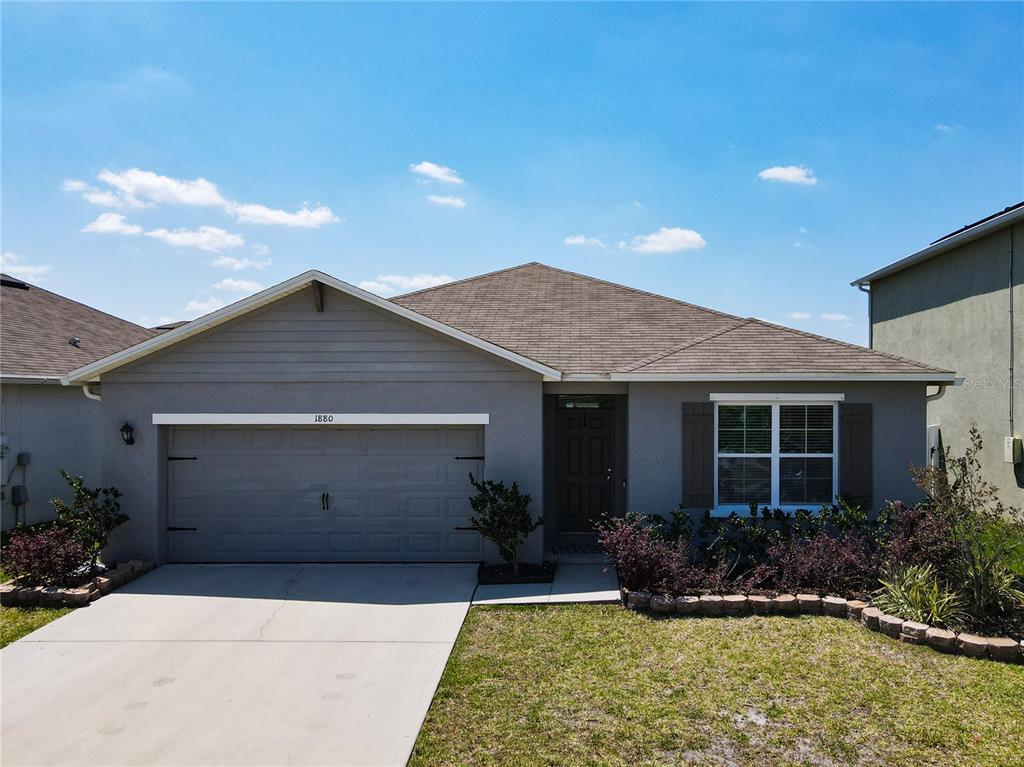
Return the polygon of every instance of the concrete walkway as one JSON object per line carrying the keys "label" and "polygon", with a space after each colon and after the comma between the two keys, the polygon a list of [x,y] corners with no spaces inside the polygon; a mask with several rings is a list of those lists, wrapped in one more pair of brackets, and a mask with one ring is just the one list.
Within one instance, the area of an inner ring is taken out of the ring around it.
{"label": "concrete walkway", "polygon": [[477,587],[473,600],[474,605],[593,602],[618,602],[620,598],[618,583],[614,568],[609,564],[567,564],[557,566],[553,583],[539,584],[481,585]]}
{"label": "concrete walkway", "polygon": [[476,566],[342,565],[190,566],[165,566],[112,594],[46,626],[0,651],[2,670],[2,765],[47,765],[405,765],[473,595]]}

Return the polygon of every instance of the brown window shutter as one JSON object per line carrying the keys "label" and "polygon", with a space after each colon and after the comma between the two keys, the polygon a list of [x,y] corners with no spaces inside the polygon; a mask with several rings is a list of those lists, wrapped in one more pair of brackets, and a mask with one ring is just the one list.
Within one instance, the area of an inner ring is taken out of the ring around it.
{"label": "brown window shutter", "polygon": [[852,505],[871,509],[873,498],[872,476],[873,472],[872,427],[872,403],[839,403],[839,495]]}
{"label": "brown window shutter", "polygon": [[710,402],[682,403],[682,433],[683,437],[682,454],[682,481],[683,487],[682,506],[686,508],[711,509],[714,503],[714,462],[715,458],[714,435],[714,404]]}

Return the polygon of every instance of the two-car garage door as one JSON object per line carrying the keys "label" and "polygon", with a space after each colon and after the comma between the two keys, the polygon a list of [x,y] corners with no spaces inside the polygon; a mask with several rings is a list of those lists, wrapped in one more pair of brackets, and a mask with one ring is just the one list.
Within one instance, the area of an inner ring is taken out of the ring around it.
{"label": "two-car garage door", "polygon": [[483,556],[481,536],[465,529],[470,513],[468,499],[473,491],[467,475],[481,476],[483,465],[483,428],[478,426],[426,427],[376,427],[284,426],[268,427],[174,426],[167,433],[167,561],[175,562],[477,561]]}

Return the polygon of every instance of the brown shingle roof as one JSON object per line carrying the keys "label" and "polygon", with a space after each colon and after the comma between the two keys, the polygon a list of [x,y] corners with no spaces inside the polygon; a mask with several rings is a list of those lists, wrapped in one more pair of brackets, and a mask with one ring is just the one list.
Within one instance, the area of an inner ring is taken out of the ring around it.
{"label": "brown shingle roof", "polygon": [[894,373],[946,372],[906,359],[753,319],[744,319],[658,295],[536,263],[528,264],[396,297],[394,302],[566,373]]}
{"label": "brown shingle roof", "polygon": [[[92,308],[4,274],[0,291],[0,374],[7,376],[61,376],[76,368],[151,337],[155,332]],[[73,337],[78,339],[78,347],[69,342]]]}

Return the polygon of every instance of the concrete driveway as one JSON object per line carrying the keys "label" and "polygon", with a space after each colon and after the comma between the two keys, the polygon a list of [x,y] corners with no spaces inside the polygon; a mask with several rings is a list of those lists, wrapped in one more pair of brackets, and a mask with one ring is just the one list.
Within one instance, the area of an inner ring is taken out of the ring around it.
{"label": "concrete driveway", "polygon": [[405,765],[469,605],[475,585],[475,565],[303,565],[229,566],[176,565],[163,567],[120,590],[41,629],[0,651],[2,666],[2,763],[6,765]]}

